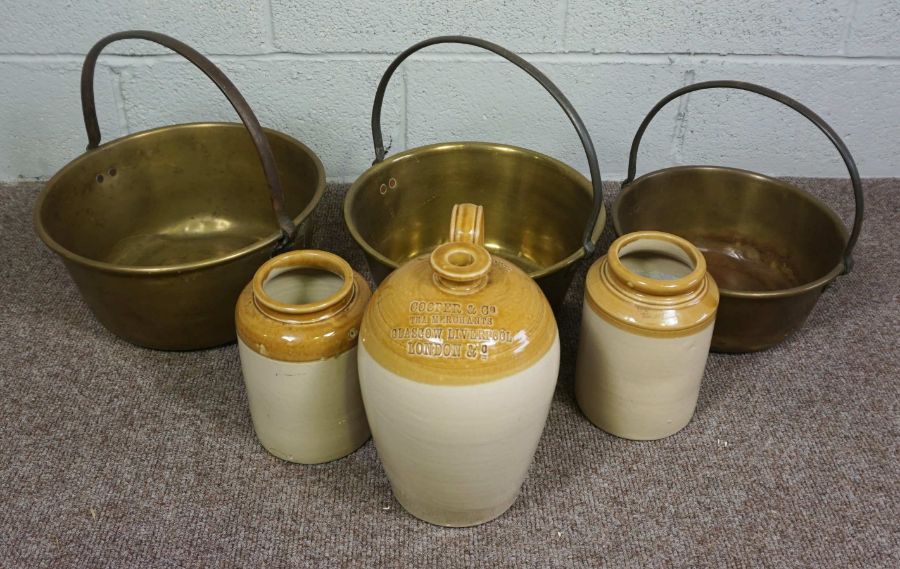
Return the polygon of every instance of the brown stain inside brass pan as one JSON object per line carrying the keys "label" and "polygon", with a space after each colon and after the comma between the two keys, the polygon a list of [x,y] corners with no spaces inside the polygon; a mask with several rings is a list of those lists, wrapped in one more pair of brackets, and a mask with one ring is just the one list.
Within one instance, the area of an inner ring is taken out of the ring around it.
{"label": "brown stain inside brass pan", "polygon": [[749,292],[759,292],[789,289],[802,284],[796,276],[790,264],[780,255],[768,248],[755,244],[744,242],[736,243],[734,239],[722,239],[695,237],[690,239],[703,253],[709,270],[719,287],[727,290]]}

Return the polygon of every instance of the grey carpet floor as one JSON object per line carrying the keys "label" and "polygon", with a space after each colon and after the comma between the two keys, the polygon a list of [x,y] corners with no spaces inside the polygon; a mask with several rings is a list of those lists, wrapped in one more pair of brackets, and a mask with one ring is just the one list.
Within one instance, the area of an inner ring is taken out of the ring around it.
{"label": "grey carpet floor", "polygon": [[[349,457],[320,467],[289,464],[267,454],[254,438],[235,345],[191,353],[168,353],[136,348],[112,336],[94,320],[59,261],[33,235],[31,215],[39,184],[0,186],[0,492],[0,567],[152,567],[312,566],[461,567],[900,567],[900,464],[898,460],[900,353],[900,180],[869,180],[867,218],[852,274],[842,277],[826,291],[804,329],[780,346],[758,354],[710,356],[695,419],[681,433],[662,441],[642,443],[619,440],[595,428],[580,414],[573,397],[573,365],[583,272],[558,316],[563,342],[562,372],[545,431],[519,501],[501,518],[477,528],[447,529],[427,525],[406,514],[394,500],[371,441]],[[364,259],[343,226],[339,205],[347,186],[330,186],[318,212],[317,246],[344,255],[358,270],[365,271]],[[846,182],[800,181],[847,218],[850,211]]]}

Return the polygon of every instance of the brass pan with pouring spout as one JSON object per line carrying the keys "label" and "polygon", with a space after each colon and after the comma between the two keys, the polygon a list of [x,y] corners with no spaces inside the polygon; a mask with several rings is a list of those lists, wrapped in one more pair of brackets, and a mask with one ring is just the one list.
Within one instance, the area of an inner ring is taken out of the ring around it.
{"label": "brass pan with pouring spout", "polygon": [[[665,231],[686,238],[703,251],[709,269],[720,288],[721,297],[711,349],[728,352],[756,351],[776,345],[802,326],[827,284],[852,269],[852,252],[862,227],[864,204],[861,183],[855,162],[843,141],[821,117],[797,101],[765,87],[738,81],[710,81],[682,87],[660,100],[643,121],[634,137],[629,159],[628,176],[611,212],[618,235],[641,230]],[[849,235],[839,217],[820,200],[787,182],[745,170],[715,166],[679,166],[652,172],[635,179],[637,151],[643,134],[653,117],[670,101],[690,92],[718,88],[730,88],[757,93],[790,107],[811,121],[834,144],[849,172],[855,201],[854,223]]]}
{"label": "brass pan with pouring spout", "polygon": [[[173,350],[200,349],[235,340],[234,306],[239,294],[259,266],[276,253],[305,243],[311,230],[309,218],[324,191],[325,175],[321,162],[309,148],[289,136],[263,128],[233,83],[207,58],[176,39],[151,31],[126,31],[104,37],[88,53],[82,70],[81,87],[83,112],[89,141],[87,152],[64,167],[48,182],[37,202],[34,219],[37,234],[62,259],[89,307],[104,326],[127,341],[146,347]],[[100,145],[100,132],[94,104],[93,79],[97,59],[105,45],[123,39],[142,39],[165,46],[186,58],[215,83],[240,116],[243,124],[213,123],[168,126],[131,135]]]}

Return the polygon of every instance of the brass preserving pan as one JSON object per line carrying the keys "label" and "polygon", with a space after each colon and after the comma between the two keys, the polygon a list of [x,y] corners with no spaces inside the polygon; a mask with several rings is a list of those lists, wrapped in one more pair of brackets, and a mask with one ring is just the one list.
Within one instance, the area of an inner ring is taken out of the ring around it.
{"label": "brass preserving pan", "polygon": [[[579,261],[593,253],[605,223],[601,177],[594,147],[586,128],[570,102],[544,74],[516,54],[485,40],[461,36],[444,36],[425,40],[405,50],[389,65],[377,88],[372,115],[372,129],[375,152],[375,163],[353,183],[344,201],[344,218],[352,236],[364,250],[371,271],[378,282],[405,261],[430,251],[447,239],[449,214],[456,203],[474,203],[484,206],[488,229],[484,244],[492,253],[511,260],[536,280],[552,304],[557,306],[565,295]],[[544,154],[508,145],[483,142],[449,142],[410,149],[387,159],[381,129],[381,109],[388,82],[401,63],[414,53],[433,44],[457,43],[480,47],[507,59],[539,82],[556,100],[578,133],[588,159],[591,182],[574,169]]]}
{"label": "brass preserving pan", "polygon": [[[712,343],[713,350],[729,352],[757,351],[775,345],[802,326],[825,287],[840,275],[852,270],[852,251],[862,226],[864,204],[860,179],[854,160],[840,137],[824,120],[799,102],[768,88],[739,81],[711,81],[683,87],[664,97],[650,112],[637,130],[630,152],[628,175],[611,211],[617,234],[643,230],[661,230],[685,237],[704,252],[709,270],[720,287],[721,298]],[[643,133],[658,111],[673,99],[690,92],[716,88],[731,88],[757,93],[784,104],[802,114],[824,133],[838,150],[849,172],[855,199],[855,218],[849,236],[839,217],[820,200],[789,183],[760,174],[732,168],[712,166],[680,166],[652,172],[635,179],[637,153]]]}
{"label": "brass preserving pan", "polygon": [[[113,34],[99,41],[86,56],[81,79],[82,104],[89,142],[87,152],[64,167],[47,184],[38,199],[34,216],[36,231],[49,248],[59,254],[89,307],[109,330],[132,343],[157,349],[180,350],[206,348],[235,340],[234,307],[238,295],[260,265],[277,252],[305,243],[311,230],[309,219],[325,188],[324,167],[310,149],[289,136],[263,128],[233,83],[209,60],[185,44],[156,32],[132,31]],[[211,123],[175,125],[135,134],[100,145],[100,132],[94,104],[93,77],[98,56],[106,45],[122,39],[144,39],[164,46],[187,58],[216,84],[238,113],[244,124]]]}

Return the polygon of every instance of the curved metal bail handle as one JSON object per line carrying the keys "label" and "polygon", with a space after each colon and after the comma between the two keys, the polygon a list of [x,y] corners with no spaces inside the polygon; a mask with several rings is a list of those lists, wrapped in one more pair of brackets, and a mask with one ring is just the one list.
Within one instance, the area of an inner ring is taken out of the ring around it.
{"label": "curved metal bail handle", "polygon": [[384,148],[381,126],[381,113],[383,101],[389,80],[401,63],[414,53],[428,46],[446,43],[458,43],[482,48],[498,55],[519,67],[540,83],[559,105],[565,113],[577,132],[587,157],[593,190],[593,206],[584,235],[583,242],[586,257],[593,253],[595,246],[591,238],[603,203],[602,182],[597,156],[591,139],[583,122],[570,102],[552,81],[533,65],[514,53],[494,43],[478,38],[463,36],[438,36],[415,44],[398,55],[386,70],[378,85],[374,101],[371,121],[375,153],[376,157],[374,163],[382,162],[388,151]]}
{"label": "curved metal bail handle", "polygon": [[169,36],[156,32],[140,30],[134,30],[115,33],[107,36],[96,43],[87,54],[83,65],[81,79],[81,93],[83,114],[89,142],[86,149],[90,150],[99,146],[101,137],[95,105],[93,78],[97,60],[102,50],[108,45],[116,41],[128,39],[142,39],[161,45],[184,57],[211,79],[232,105],[250,134],[255,146],[265,174],[273,208],[282,235],[275,249],[276,253],[288,248],[296,236],[297,228],[285,210],[284,201],[284,194],[273,153],[268,140],[257,118],[244,98],[233,83],[207,58],[189,46]]}
{"label": "curved metal bail handle", "polygon": [[671,93],[659,101],[651,110],[640,125],[633,140],[629,155],[628,176],[622,184],[623,188],[634,181],[636,172],[636,160],[641,139],[650,122],[663,107],[671,101],[685,94],[701,90],[719,88],[729,88],[757,93],[790,107],[802,115],[816,126],[829,140],[839,152],[849,173],[853,189],[855,204],[855,212],[853,226],[844,253],[844,274],[850,273],[853,266],[852,251],[857,241],[863,221],[864,203],[861,182],[855,161],[839,135],[816,113],[801,103],[785,95],[771,89],[747,82],[728,80],[717,80],[697,83],[683,87]]}

